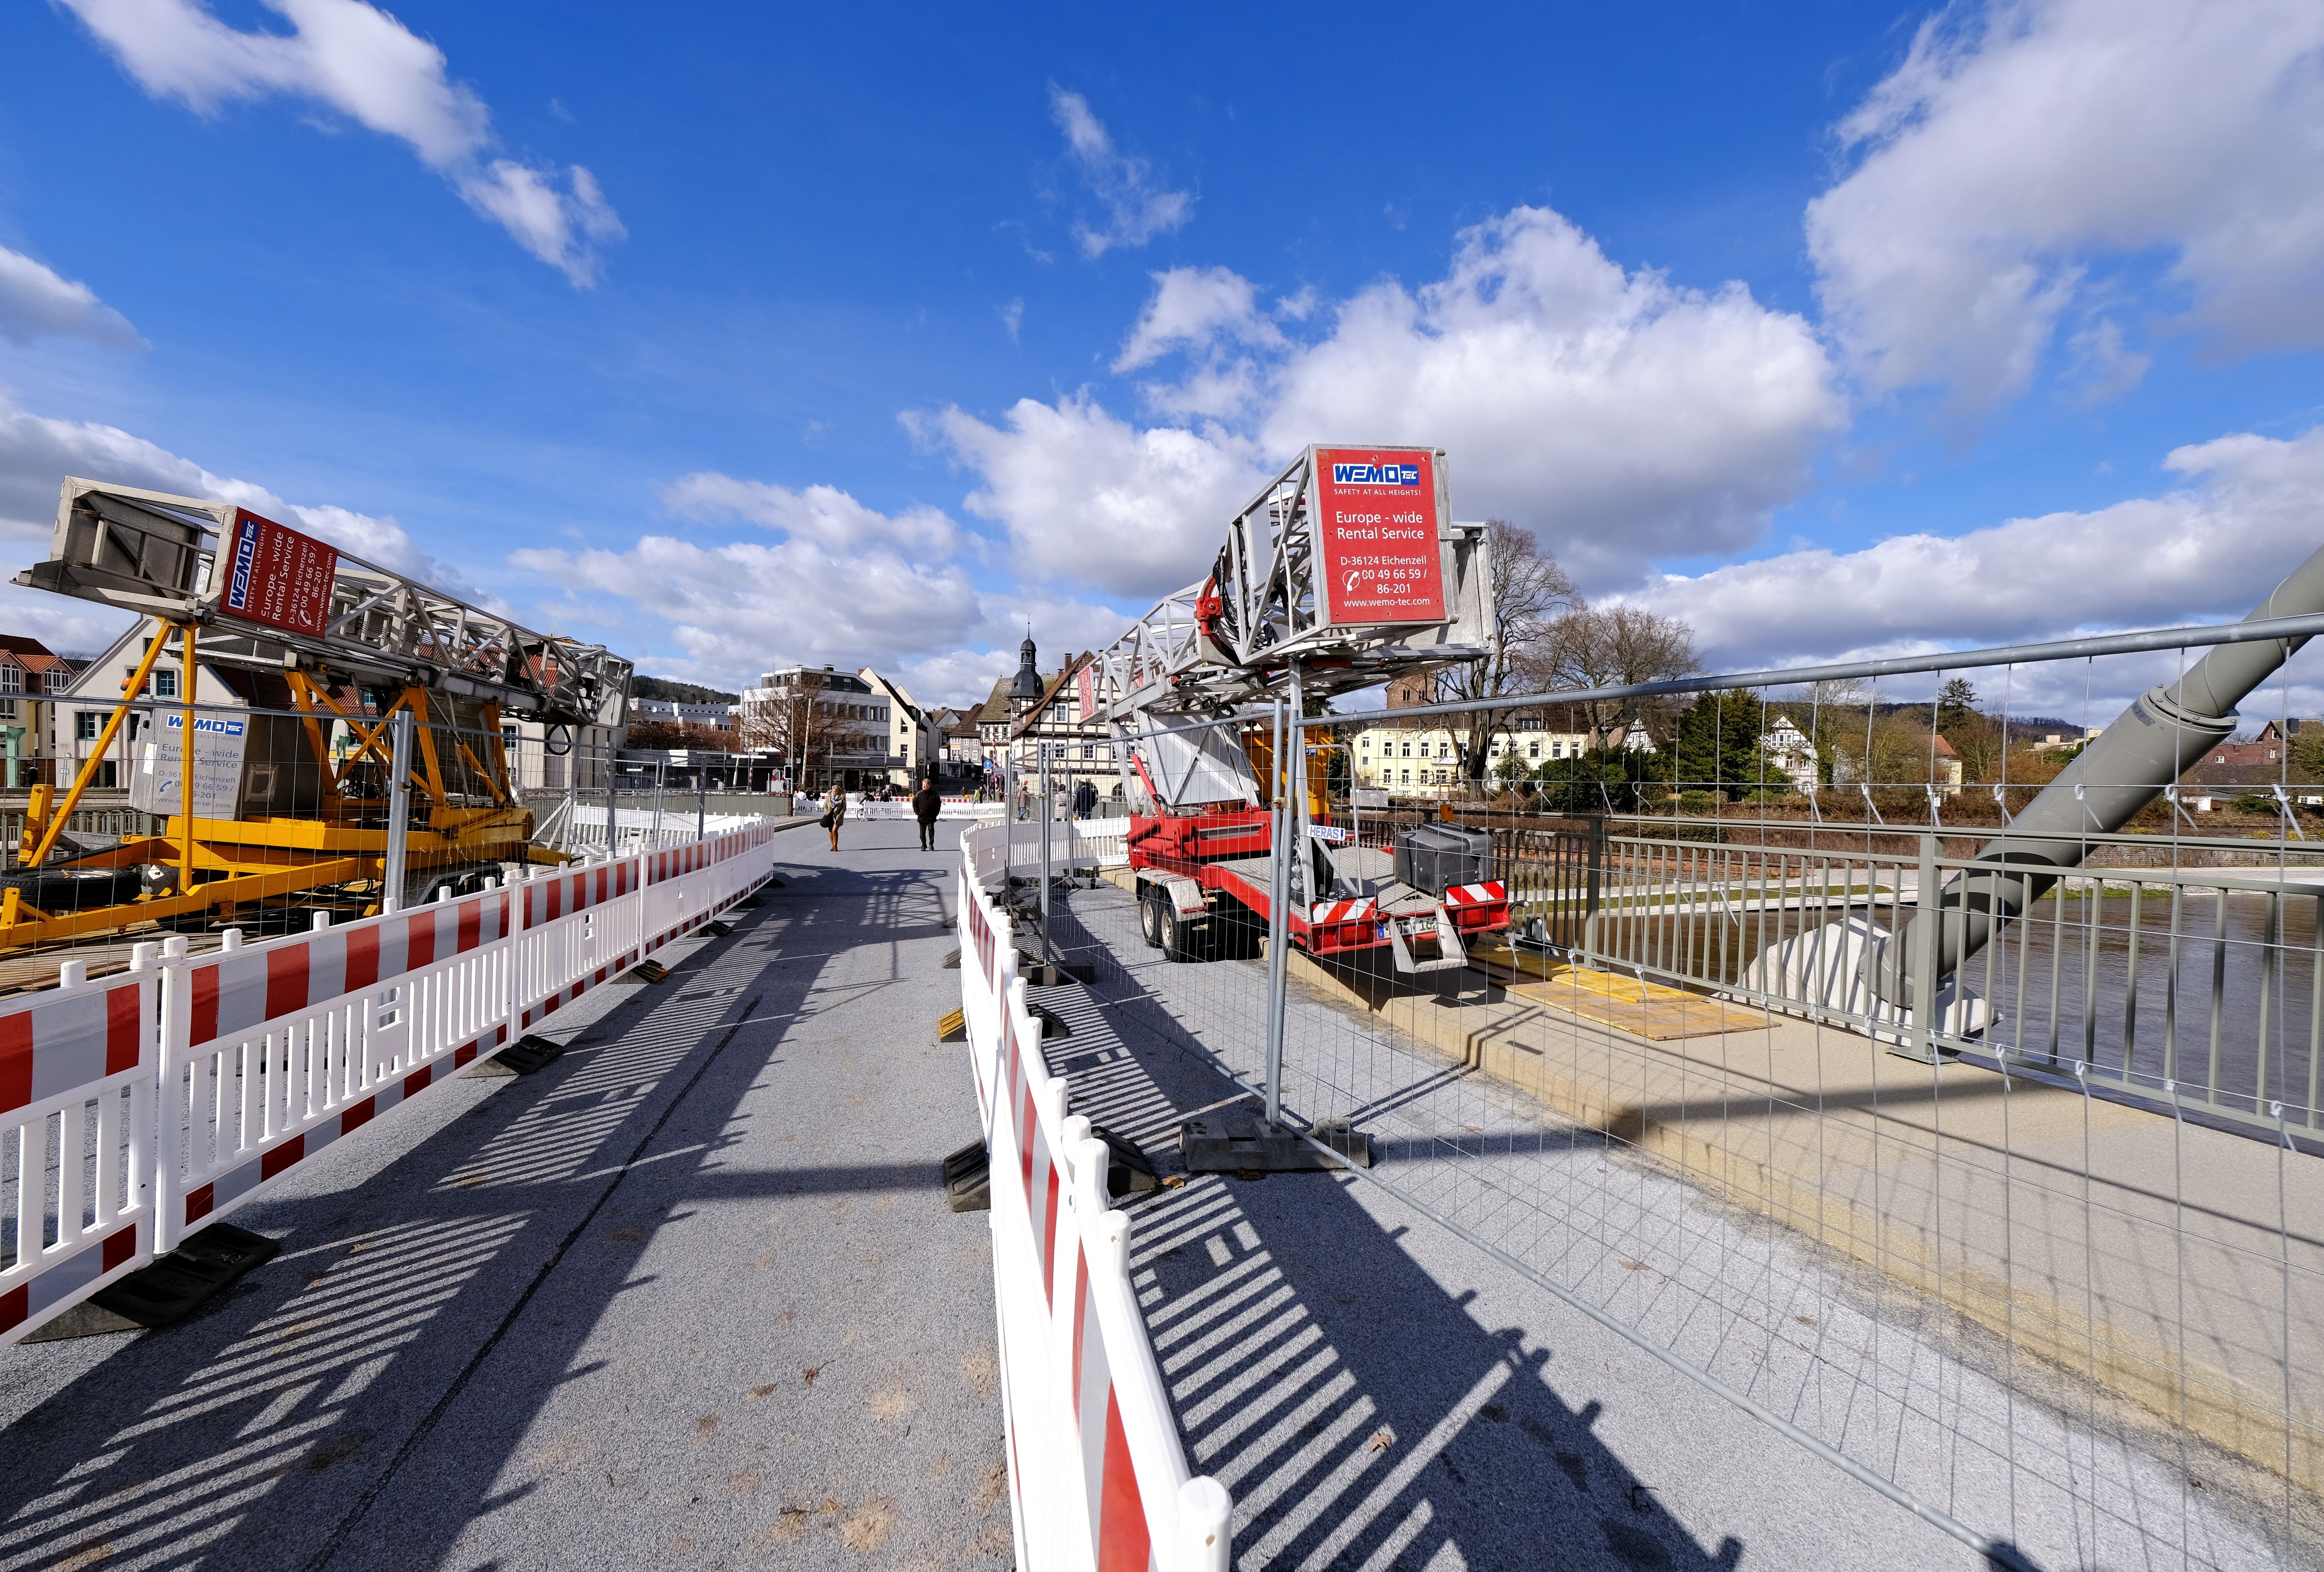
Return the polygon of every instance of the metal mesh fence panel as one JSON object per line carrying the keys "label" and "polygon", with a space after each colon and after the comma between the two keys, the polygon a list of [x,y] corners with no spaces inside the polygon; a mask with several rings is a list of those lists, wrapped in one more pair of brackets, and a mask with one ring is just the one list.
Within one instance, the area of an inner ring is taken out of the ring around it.
{"label": "metal mesh fence panel", "polygon": [[[1940,672],[1874,685],[1713,689],[1620,713],[1520,697],[1483,720],[1386,711],[1309,719],[1306,876],[1274,858],[1296,831],[1296,786],[1252,847],[1225,842],[1193,921],[1139,855],[1067,879],[1052,844],[1047,958],[1103,982],[1107,1013],[1232,1077],[1221,1097],[1249,1114],[1264,1105],[1274,1011],[1283,1124],[1312,1133],[1338,1119],[1370,1135],[1375,1166],[1356,1170],[1509,1270],[1680,1369],[1876,1491],[2007,1564],[2315,1565],[2324,1535],[2324,1147],[2317,1085],[2324,1024],[2324,846],[2310,842],[2324,797],[2301,769],[2290,713],[2245,717],[2255,738],[2200,761],[2126,821],[2030,835],[2016,821],[2126,697],[2186,658],[2168,652],[1984,672],[1985,703]],[[1092,1073],[1088,1112],[1157,1136],[1172,1118],[1138,1082]],[[1308,918],[1280,950],[1233,892],[1255,883]],[[1325,906],[1370,899],[1368,941],[1324,938]],[[1041,878],[1019,841],[1016,900],[1038,920]],[[1264,724],[1245,735],[1268,779]]]}

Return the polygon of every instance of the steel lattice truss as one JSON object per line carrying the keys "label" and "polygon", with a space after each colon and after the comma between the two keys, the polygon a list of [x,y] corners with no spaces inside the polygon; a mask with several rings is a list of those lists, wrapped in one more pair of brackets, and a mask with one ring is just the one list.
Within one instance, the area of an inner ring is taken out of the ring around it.
{"label": "steel lattice truss", "polygon": [[16,576],[15,583],[205,628],[204,658],[276,669],[295,665],[377,684],[412,684],[499,704],[504,715],[567,725],[621,725],[634,668],[603,647],[539,633],[400,574],[341,552],[337,557],[322,634],[293,632],[236,615],[223,606],[225,575],[215,570],[221,540],[234,525],[235,504],[69,477],[63,484],[50,559]]}
{"label": "steel lattice truss", "polygon": [[1439,532],[1448,619],[1439,622],[1348,625],[1325,623],[1315,576],[1320,558],[1314,507],[1315,449],[1309,448],[1237,513],[1210,575],[1162,600],[1094,661],[1095,703],[1116,726],[1174,717],[1222,717],[1287,687],[1291,664],[1299,662],[1305,693],[1322,695],[1379,685],[1415,669],[1484,657],[1493,633],[1487,529],[1481,524],[1444,524]]}

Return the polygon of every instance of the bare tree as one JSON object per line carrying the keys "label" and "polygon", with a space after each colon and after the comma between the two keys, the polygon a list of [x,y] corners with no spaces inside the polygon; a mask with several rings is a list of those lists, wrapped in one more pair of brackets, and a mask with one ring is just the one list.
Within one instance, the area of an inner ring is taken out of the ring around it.
{"label": "bare tree", "polygon": [[[1521,690],[1539,664],[1537,656],[1559,618],[1580,608],[1583,604],[1573,580],[1530,532],[1504,518],[1488,520],[1489,569],[1487,587],[1493,614],[1494,633],[1485,660],[1447,666],[1439,671],[1434,698],[1443,702],[1487,698]],[[1466,717],[1466,737],[1462,744],[1464,772],[1471,795],[1481,795],[1493,735],[1504,724],[1502,712],[1480,709]]]}
{"label": "bare tree", "polygon": [[796,787],[804,782],[808,772],[825,763],[835,751],[849,751],[855,729],[838,706],[825,697],[825,682],[820,673],[802,672],[789,684],[773,691],[770,696],[746,702],[739,723],[736,746],[742,751],[768,753],[780,763]]}
{"label": "bare tree", "polygon": [[[1537,650],[1539,685],[1564,689],[1591,689],[1642,685],[1692,675],[1702,670],[1694,652],[1692,627],[1679,618],[1658,615],[1637,606],[1619,603],[1597,608],[1578,606],[1554,623]],[[1680,707],[1676,701],[1632,698],[1586,701],[1582,707],[1589,720],[1593,747],[1607,746],[1615,730],[1652,719],[1665,719]]]}

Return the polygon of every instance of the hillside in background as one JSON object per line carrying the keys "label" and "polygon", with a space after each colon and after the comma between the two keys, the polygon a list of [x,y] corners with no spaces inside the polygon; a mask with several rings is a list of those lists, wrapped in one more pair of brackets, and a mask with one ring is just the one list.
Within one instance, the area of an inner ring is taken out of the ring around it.
{"label": "hillside in background", "polygon": [[633,679],[633,697],[674,702],[701,704],[739,702],[739,693],[721,690],[696,684],[641,675]]}

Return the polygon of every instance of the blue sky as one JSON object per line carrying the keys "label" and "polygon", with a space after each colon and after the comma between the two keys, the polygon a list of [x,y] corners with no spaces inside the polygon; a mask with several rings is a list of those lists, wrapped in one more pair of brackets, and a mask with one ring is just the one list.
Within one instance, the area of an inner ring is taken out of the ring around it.
{"label": "blue sky", "polygon": [[[0,555],[12,569],[41,555],[59,477],[69,472],[223,494],[637,657],[643,670],[730,684],[790,660],[881,665],[932,702],[981,693],[1030,617],[1047,650],[1090,646],[1207,563],[1231,505],[1306,440],[1426,441],[1449,450],[1456,513],[1526,523],[1600,596],[1629,596],[1689,618],[1721,666],[2238,614],[2319,541],[2319,347],[2324,339],[2324,18],[2313,5],[2066,0],[1944,11],[1836,5],[1473,8],[1447,22],[1398,7],[800,11],[294,0],[72,0],[10,9],[0,42]],[[86,608],[9,589],[5,617],[64,646],[106,631]]]}

